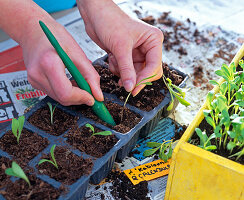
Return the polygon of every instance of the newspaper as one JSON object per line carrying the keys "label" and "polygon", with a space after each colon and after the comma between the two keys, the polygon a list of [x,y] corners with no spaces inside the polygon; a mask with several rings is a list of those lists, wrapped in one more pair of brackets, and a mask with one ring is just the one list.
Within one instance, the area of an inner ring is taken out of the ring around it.
{"label": "newspaper", "polygon": [[[176,51],[163,51],[163,60],[186,73],[191,76],[186,86],[191,89],[188,93],[186,99],[191,102],[191,106],[186,108],[180,104],[175,111],[175,120],[181,124],[189,124],[202,104],[206,95],[209,90],[207,83],[203,83],[199,86],[194,86],[193,65],[204,65],[204,72],[207,79],[215,78],[214,70],[227,60],[220,58],[216,58],[212,64],[207,60],[212,58],[217,51],[225,46],[232,47],[228,53],[234,55],[244,41],[243,30],[243,26],[238,25],[239,20],[244,18],[243,14],[244,7],[239,0],[221,2],[216,0],[199,1],[189,0],[183,2],[178,0],[168,1],[162,1],[158,0],[146,1],[130,0],[132,1],[124,1],[118,5],[127,13],[134,18],[140,17],[134,11],[139,11],[142,18],[151,15],[156,18],[160,17],[161,13],[171,11],[172,17],[179,21],[185,21],[188,17],[192,20],[197,22],[199,30],[204,32],[212,42],[198,46],[186,42],[182,45],[188,50],[188,55],[180,58]],[[0,74],[0,129],[4,127],[12,118],[22,114],[27,107],[36,103],[46,96],[44,93],[38,90],[33,89],[27,80],[27,71],[19,71],[12,73]],[[166,118],[161,120],[155,131],[150,134],[151,137],[144,140],[139,140],[136,148],[140,153],[126,158],[120,163],[115,164],[122,170],[129,169],[154,160],[154,157],[146,158],[142,155],[147,148],[145,144],[150,141],[160,141],[171,138],[174,133],[174,126],[170,118]],[[89,37],[85,31],[84,23],[80,16],[79,12],[76,11],[58,20],[72,35],[81,47],[89,59],[93,61],[106,53],[98,47]],[[148,195],[151,199],[158,200],[164,198],[165,191],[167,180],[167,175],[155,180],[149,181],[148,185],[150,192]],[[101,194],[105,195],[105,199],[114,199],[109,190],[113,183],[103,183],[99,189],[95,189],[96,186],[90,184],[86,194],[86,199],[102,199]],[[17,44],[12,40],[0,43],[0,52]],[[159,24],[159,29],[171,31],[168,27]],[[216,20],[211,20],[214,14]],[[226,29],[219,28],[220,25]]]}

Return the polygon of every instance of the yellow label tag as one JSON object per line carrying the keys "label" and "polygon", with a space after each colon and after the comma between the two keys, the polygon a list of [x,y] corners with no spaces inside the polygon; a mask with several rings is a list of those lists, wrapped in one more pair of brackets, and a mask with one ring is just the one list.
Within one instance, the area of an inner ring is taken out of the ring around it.
{"label": "yellow label tag", "polygon": [[169,159],[166,163],[162,160],[158,160],[142,165],[136,167],[131,169],[124,170],[124,172],[132,182],[135,185],[141,182],[142,181],[147,181],[163,176],[168,174],[169,172],[170,163],[171,159]]}

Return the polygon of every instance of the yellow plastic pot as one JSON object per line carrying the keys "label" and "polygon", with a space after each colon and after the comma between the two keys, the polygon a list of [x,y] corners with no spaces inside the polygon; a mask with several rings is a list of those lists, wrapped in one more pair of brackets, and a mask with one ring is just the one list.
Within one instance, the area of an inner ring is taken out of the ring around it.
{"label": "yellow plastic pot", "polygon": [[[206,101],[190,125],[189,126],[175,148],[173,152],[165,196],[165,200],[237,200],[244,200],[244,166],[238,163],[210,152],[188,143],[189,138],[192,136],[196,127],[198,127],[202,120],[204,119],[203,110],[207,108]],[[232,61],[237,65],[239,61],[244,55],[244,43]],[[218,86],[213,89],[215,93],[219,91]],[[220,79],[218,83],[222,83],[225,79]]]}

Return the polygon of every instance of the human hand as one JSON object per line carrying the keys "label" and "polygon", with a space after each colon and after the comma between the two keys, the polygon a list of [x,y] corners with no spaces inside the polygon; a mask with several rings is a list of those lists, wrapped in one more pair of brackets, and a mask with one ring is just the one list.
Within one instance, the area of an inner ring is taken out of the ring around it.
{"label": "human hand", "polygon": [[[55,100],[66,106],[69,105],[75,105],[86,104],[90,106],[94,105],[94,98],[89,93],[74,86],[72,84],[66,76],[65,71],[65,67],[62,61],[42,31],[38,26],[38,30],[34,31],[28,36],[28,40],[24,40],[22,44],[24,60],[27,70],[28,80],[34,88],[42,90]],[[82,50],[69,33],[59,24],[53,20],[51,23],[48,19],[47,25],[55,36],[64,50],[69,56],[88,83],[91,87],[92,93],[97,100],[103,101],[103,95],[100,86],[100,77]]]}
{"label": "human hand", "polygon": [[162,75],[162,49],[163,35],[160,30],[141,21],[133,19],[128,16],[115,4],[110,0],[102,0],[98,1],[92,0],[78,0],[78,6],[85,23],[88,35],[104,50],[109,53],[109,68],[114,74],[120,76],[119,84],[124,86],[128,92],[132,91],[132,95],[136,96],[145,85],[141,85],[135,88],[136,83],[143,79],[156,74],[157,75],[146,81],[151,81],[159,79]]}

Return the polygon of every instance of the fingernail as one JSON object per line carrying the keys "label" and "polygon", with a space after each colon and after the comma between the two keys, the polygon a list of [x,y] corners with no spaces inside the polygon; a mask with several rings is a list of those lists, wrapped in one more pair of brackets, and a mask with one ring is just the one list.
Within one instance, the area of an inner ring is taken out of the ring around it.
{"label": "fingernail", "polygon": [[93,106],[95,102],[94,100],[88,100],[87,105],[89,106]]}
{"label": "fingernail", "polygon": [[127,92],[131,92],[133,90],[134,86],[133,82],[130,80],[125,80],[127,81],[123,82],[123,85],[125,89]]}
{"label": "fingernail", "polygon": [[99,96],[103,97],[101,98],[103,102],[104,101],[104,97],[102,91],[100,89],[100,91],[99,94],[100,92]]}

